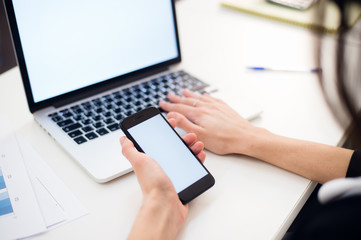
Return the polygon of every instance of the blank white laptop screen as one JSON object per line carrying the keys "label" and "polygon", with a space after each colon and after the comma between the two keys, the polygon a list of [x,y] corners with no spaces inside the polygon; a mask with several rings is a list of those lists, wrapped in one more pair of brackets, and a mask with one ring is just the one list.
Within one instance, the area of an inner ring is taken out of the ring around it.
{"label": "blank white laptop screen", "polygon": [[174,25],[171,0],[63,0],[59,1],[43,0],[15,0],[14,8],[32,91],[35,103],[75,90],[153,65],[178,57],[177,40]]}

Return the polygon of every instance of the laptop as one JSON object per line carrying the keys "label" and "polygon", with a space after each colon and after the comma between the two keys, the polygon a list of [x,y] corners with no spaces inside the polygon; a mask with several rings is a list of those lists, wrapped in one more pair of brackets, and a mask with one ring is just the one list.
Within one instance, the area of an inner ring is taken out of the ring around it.
{"label": "laptop", "polygon": [[[104,0],[100,1],[90,0],[84,1],[64,0],[60,1],[38,0],[27,1],[17,0],[4,0],[17,58],[30,111],[36,120],[96,182],[104,183],[132,171],[131,164],[122,156],[119,139],[123,134],[119,127],[119,123],[125,117],[150,106],[157,106],[159,99],[165,99],[168,92],[180,93],[181,89],[186,88],[202,93],[215,88],[178,68],[181,58],[174,2],[170,0]],[[248,119],[257,116],[260,112],[259,108],[247,108],[249,112],[242,114]]]}

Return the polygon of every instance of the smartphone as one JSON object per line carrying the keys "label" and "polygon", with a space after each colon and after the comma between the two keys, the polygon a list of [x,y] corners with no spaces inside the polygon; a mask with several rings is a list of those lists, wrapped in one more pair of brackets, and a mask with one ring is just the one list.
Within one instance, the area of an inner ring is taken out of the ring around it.
{"label": "smartphone", "polygon": [[156,161],[168,176],[173,184],[181,202],[185,204],[189,202],[213,186],[215,182],[214,178],[164,117],[158,109],[154,107],[150,107],[126,118],[120,123],[120,127],[124,133],[134,144],[138,151],[144,152]]}

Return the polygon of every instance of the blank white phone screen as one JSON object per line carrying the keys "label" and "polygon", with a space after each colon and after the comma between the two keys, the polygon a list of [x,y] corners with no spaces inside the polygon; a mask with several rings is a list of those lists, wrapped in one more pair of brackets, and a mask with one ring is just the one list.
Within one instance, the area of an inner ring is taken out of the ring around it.
{"label": "blank white phone screen", "polygon": [[171,180],[177,192],[178,193],[185,189],[192,184],[206,175],[207,175],[207,172],[201,164],[184,144],[181,140],[160,115],[157,115],[135,126],[128,129],[128,131],[143,150],[148,155],[158,162],[158,163]]}

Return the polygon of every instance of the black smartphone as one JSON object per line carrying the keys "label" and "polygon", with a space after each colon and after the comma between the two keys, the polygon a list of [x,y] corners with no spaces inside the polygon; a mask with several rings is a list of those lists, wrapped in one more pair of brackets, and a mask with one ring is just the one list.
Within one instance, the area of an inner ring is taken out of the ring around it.
{"label": "black smartphone", "polygon": [[158,109],[154,107],[150,107],[126,118],[119,124],[124,133],[134,144],[138,151],[144,152],[155,160],[161,167],[171,180],[182,203],[186,204],[213,186],[215,182],[214,178],[164,117]]}

